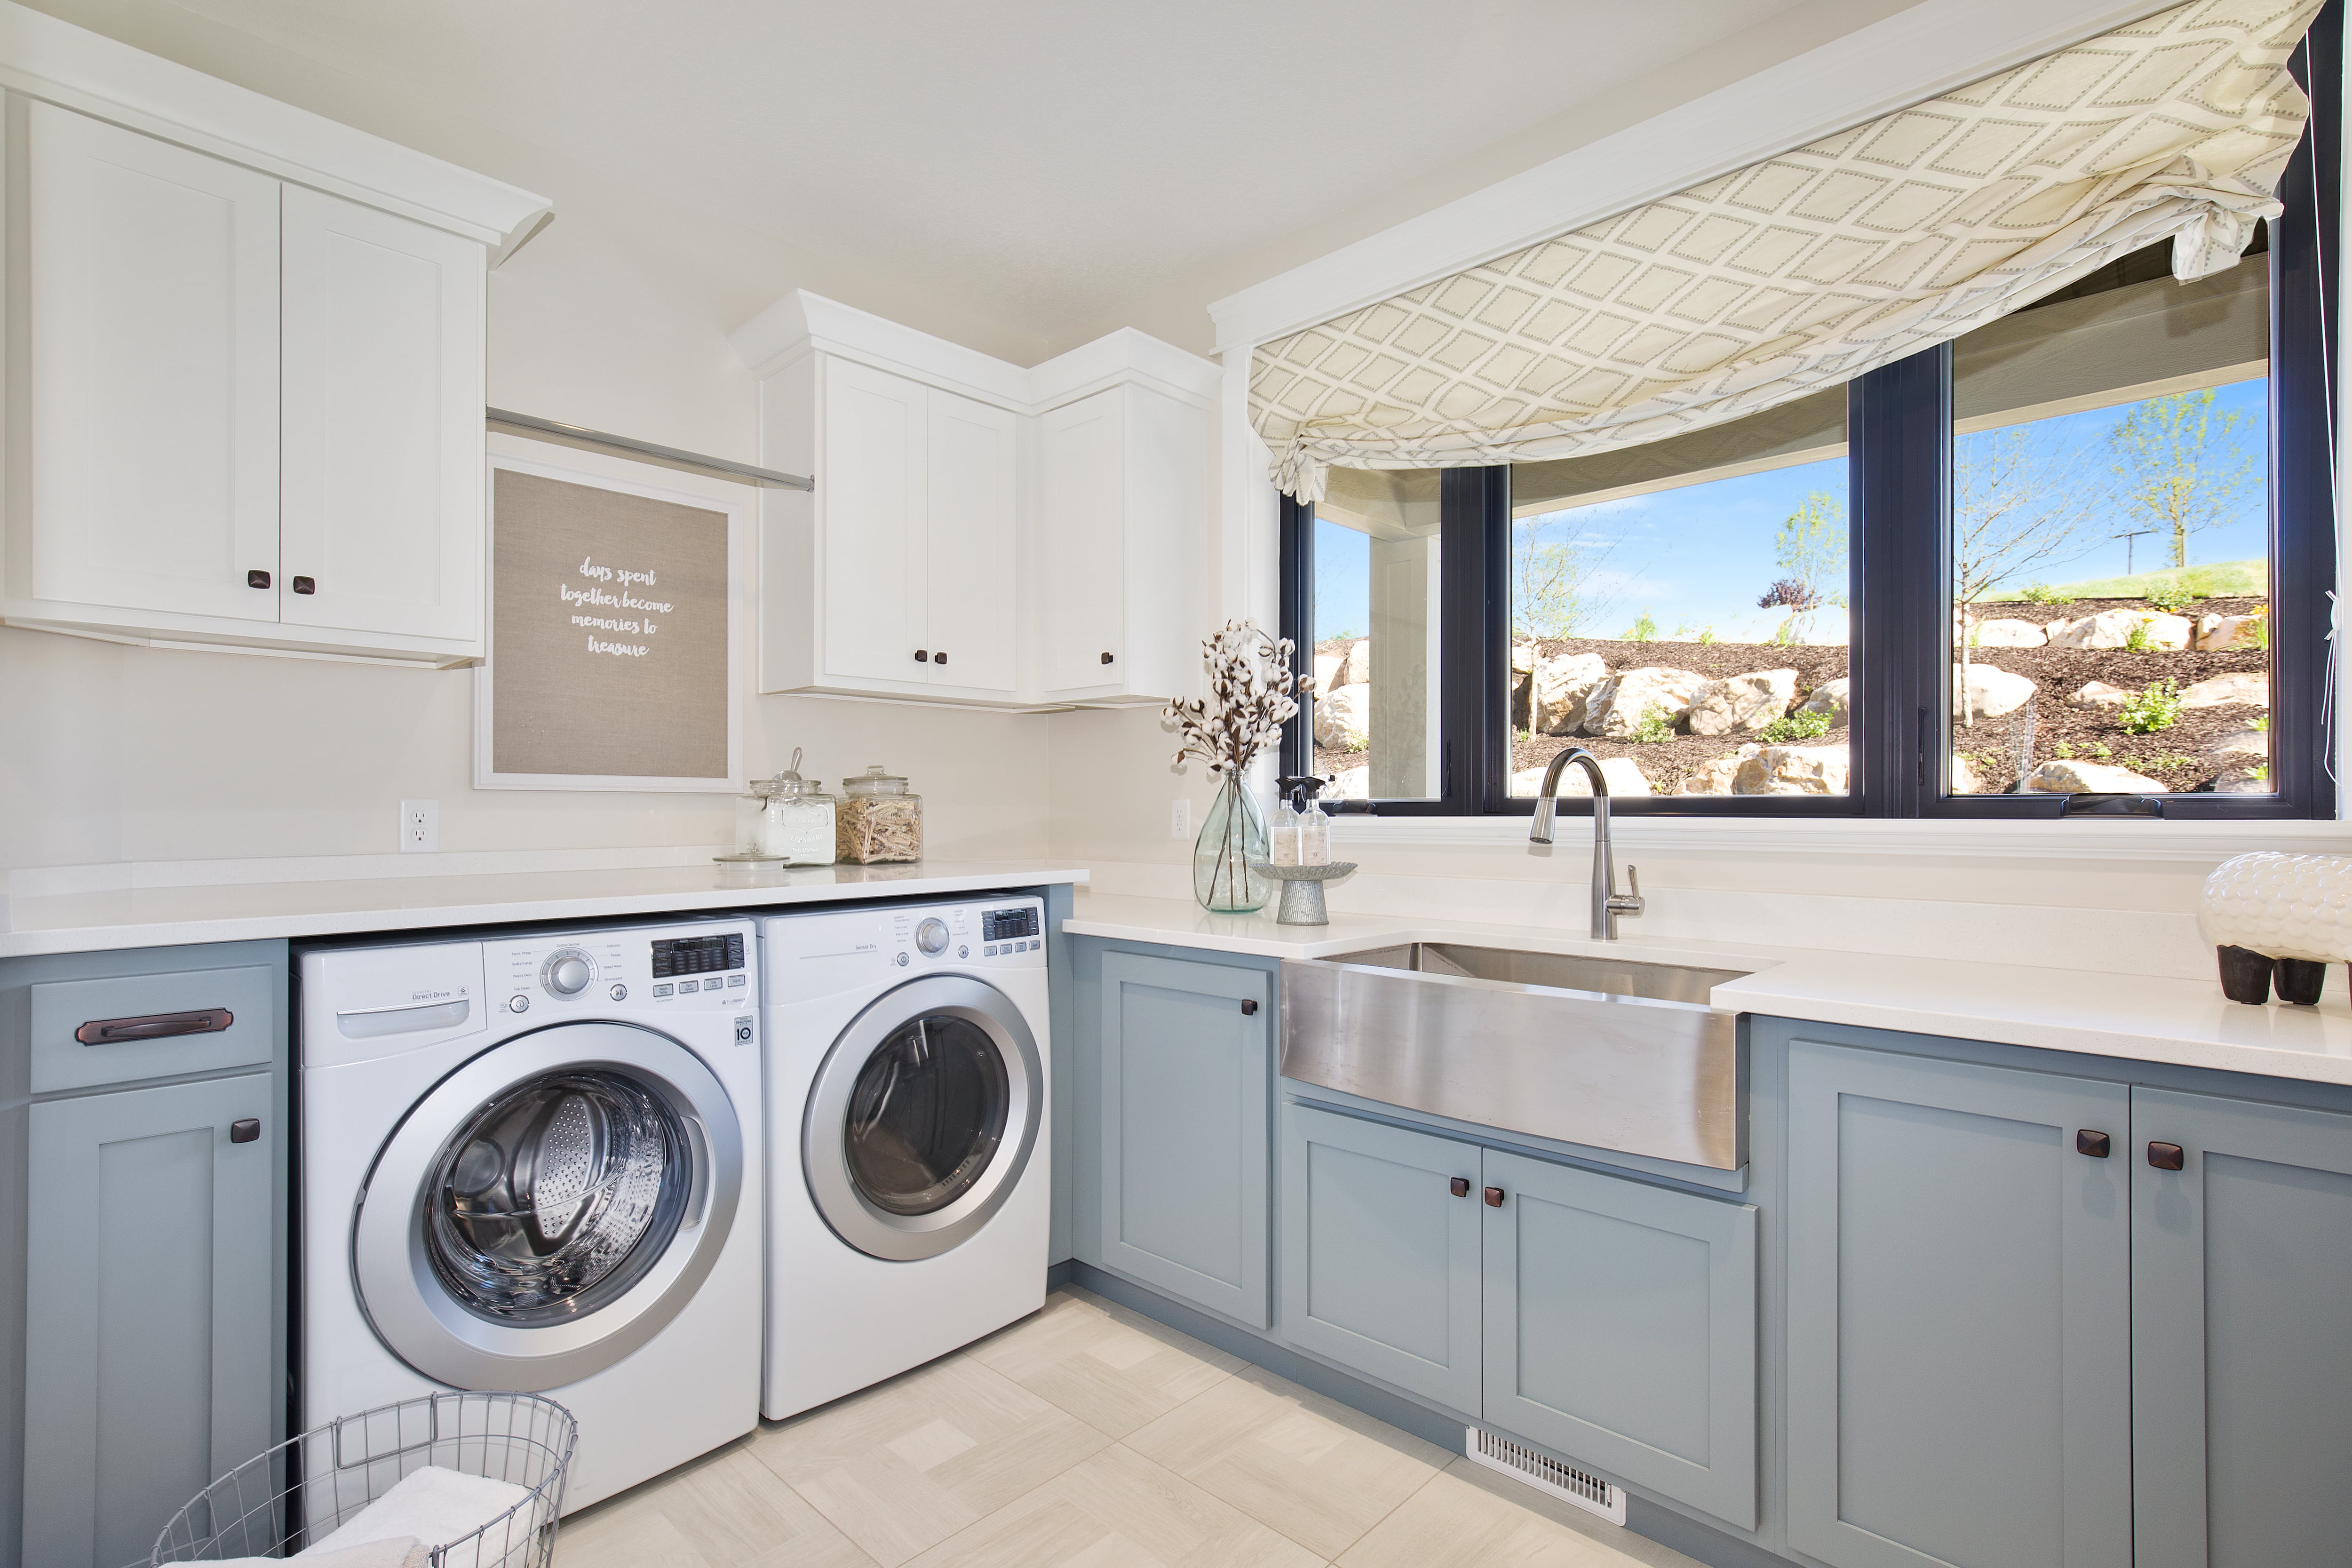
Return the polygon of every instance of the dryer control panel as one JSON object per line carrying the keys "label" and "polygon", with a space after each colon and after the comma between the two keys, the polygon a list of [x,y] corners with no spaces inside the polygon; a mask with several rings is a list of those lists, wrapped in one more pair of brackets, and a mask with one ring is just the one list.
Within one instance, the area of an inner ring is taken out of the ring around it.
{"label": "dryer control panel", "polygon": [[1043,900],[1034,895],[980,897],[968,902],[856,909],[768,917],[761,925],[772,1000],[803,999],[889,979],[944,970],[978,973],[1002,969],[1046,969]]}
{"label": "dryer control panel", "polygon": [[713,1011],[756,1006],[751,964],[757,947],[749,925],[694,925],[546,935],[485,945],[485,965],[493,992],[493,1005],[518,1016],[546,1008],[589,1013],[615,1005]]}

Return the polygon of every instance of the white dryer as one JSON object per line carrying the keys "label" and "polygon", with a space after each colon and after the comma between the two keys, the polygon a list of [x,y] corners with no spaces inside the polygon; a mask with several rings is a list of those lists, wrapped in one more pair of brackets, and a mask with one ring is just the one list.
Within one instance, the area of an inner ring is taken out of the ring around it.
{"label": "white dryer", "polygon": [[769,1326],[761,1410],[778,1419],[868,1386],[961,1347],[1043,1306],[1049,1248],[1048,997],[1042,899],[1014,895],[949,904],[872,907],[767,917],[761,921],[770,1102]]}
{"label": "white dryer", "polygon": [[728,1442],[755,1426],[761,1327],[762,1099],[753,925],[738,920],[308,952],[300,955],[300,1396],[305,1427],[437,1387],[544,1392],[573,1411],[581,1428],[565,1508],[587,1505]]}

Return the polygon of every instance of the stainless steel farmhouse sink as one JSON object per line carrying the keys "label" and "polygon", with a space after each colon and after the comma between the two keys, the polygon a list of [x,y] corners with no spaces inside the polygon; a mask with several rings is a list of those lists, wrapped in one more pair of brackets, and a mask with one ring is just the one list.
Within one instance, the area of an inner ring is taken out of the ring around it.
{"label": "stainless steel farmhouse sink", "polygon": [[1282,963],[1281,1072],[1285,1077],[1360,1097],[1486,1126],[1619,1152],[1727,1170],[1744,1164],[1745,1068],[1733,1017],[1708,1009],[1708,991],[1748,972],[1438,942],[1416,942]]}

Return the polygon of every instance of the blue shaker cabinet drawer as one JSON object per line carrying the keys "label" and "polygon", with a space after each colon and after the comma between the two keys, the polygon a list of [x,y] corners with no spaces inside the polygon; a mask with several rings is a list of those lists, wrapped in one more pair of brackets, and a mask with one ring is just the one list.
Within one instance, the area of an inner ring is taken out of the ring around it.
{"label": "blue shaker cabinet drawer", "polygon": [[162,1077],[270,1065],[276,1031],[278,977],[268,964],[36,983],[29,986],[32,1092],[37,1094],[114,1085]]}

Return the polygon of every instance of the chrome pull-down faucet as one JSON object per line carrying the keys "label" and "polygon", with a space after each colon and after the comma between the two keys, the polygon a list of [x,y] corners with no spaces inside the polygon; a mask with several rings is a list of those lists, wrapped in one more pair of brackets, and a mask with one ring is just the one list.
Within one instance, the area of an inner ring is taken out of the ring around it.
{"label": "chrome pull-down faucet", "polygon": [[1583,747],[1569,747],[1552,757],[1540,785],[1529,837],[1531,843],[1551,845],[1559,787],[1567,765],[1573,762],[1581,765],[1591,784],[1594,850],[1591,896],[1591,936],[1595,940],[1617,940],[1616,922],[1619,914],[1641,915],[1645,906],[1638,889],[1638,867],[1628,866],[1631,893],[1622,895],[1615,892],[1610,825],[1610,795],[1599,760]]}

